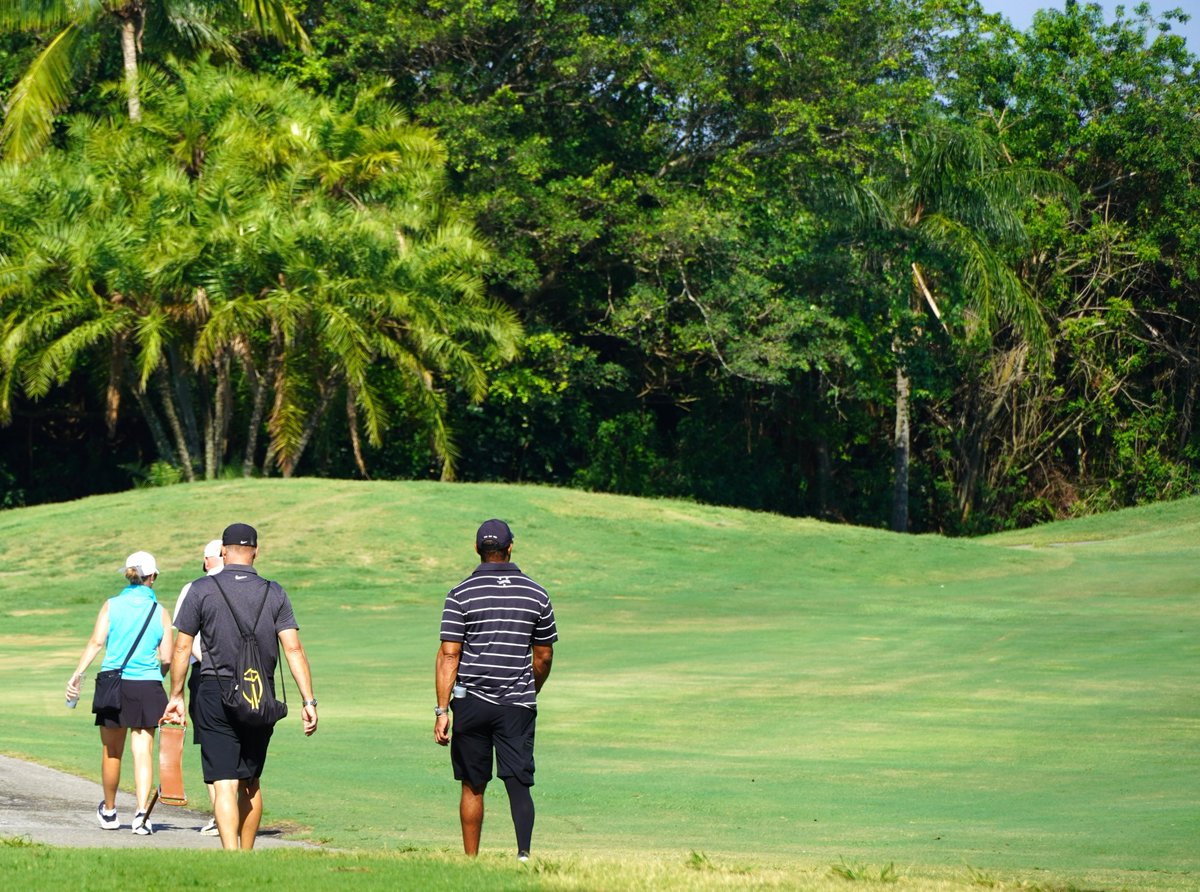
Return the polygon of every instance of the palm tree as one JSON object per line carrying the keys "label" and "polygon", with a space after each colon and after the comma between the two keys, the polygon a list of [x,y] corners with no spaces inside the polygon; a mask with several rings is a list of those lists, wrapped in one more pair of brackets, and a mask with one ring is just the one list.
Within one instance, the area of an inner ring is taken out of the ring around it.
{"label": "palm tree", "polygon": [[[909,470],[911,462],[911,360],[919,345],[920,317],[929,312],[949,334],[951,325],[943,309],[952,298],[960,302],[961,336],[989,341],[1005,326],[1028,346],[1035,364],[1047,363],[1051,350],[1049,330],[1036,297],[1026,289],[1009,258],[1025,246],[1027,238],[1023,215],[1037,197],[1069,194],[1069,186],[1057,175],[1013,163],[998,139],[975,128],[941,124],[901,136],[899,161],[878,187],[859,186],[855,193],[856,216],[878,247],[890,276],[907,283],[891,306],[895,376],[894,479],[891,529],[905,532],[909,526]],[[906,333],[905,319],[914,324]]]}
{"label": "palm tree", "polygon": [[49,139],[55,115],[65,108],[85,77],[97,47],[103,51],[116,35],[121,50],[128,116],[132,122],[141,120],[139,57],[146,42],[161,52],[188,55],[206,49],[234,59],[238,55],[228,35],[247,30],[274,37],[290,45],[308,47],[308,36],[282,0],[63,0],[0,0],[0,31],[57,30],[18,82],[7,101],[4,124],[0,129],[0,144],[9,158],[26,161],[41,151]]}
{"label": "palm tree", "polygon": [[[195,447],[187,433],[187,416],[177,406],[181,314],[175,301],[180,292],[169,247],[182,227],[185,205],[176,201],[187,187],[125,127],[105,122],[78,121],[72,129],[73,152],[50,155],[20,166],[8,161],[0,167],[4,216],[10,223],[0,254],[0,422],[8,421],[14,388],[38,399],[92,362],[107,368],[105,413],[110,435],[114,432],[124,392],[132,392],[162,459],[178,465],[191,480]],[[158,410],[150,399],[157,394]]]}
{"label": "palm tree", "polygon": [[[233,415],[241,407],[248,434],[244,472],[275,467],[290,477],[331,404],[343,398],[360,471],[366,473],[358,428],[378,445],[391,427],[388,410],[397,378],[425,412],[414,419],[428,434],[452,475],[454,450],[443,387],[456,385],[478,400],[486,389],[485,365],[514,355],[521,330],[511,310],[486,298],[477,271],[485,257],[482,242],[443,199],[445,153],[433,136],[369,93],[347,112],[283,83],[202,65],[180,67],[149,84],[144,121],[76,119],[65,146],[24,165],[0,163],[0,413],[8,413],[14,391],[36,398],[88,367],[109,368],[110,417],[115,421],[122,393],[132,393],[163,455],[192,479],[202,456],[205,476],[219,474]],[[255,444],[261,428],[269,435],[265,460],[258,464]]]}
{"label": "palm tree", "polygon": [[[93,363],[107,370],[105,413],[110,435],[115,431],[123,391],[133,390],[162,459],[183,464],[148,397],[148,385],[164,361],[164,350],[170,341],[170,321],[148,287],[136,210],[119,182],[99,179],[77,158],[53,157],[18,168],[9,162],[0,168],[0,210],[9,223],[0,252],[0,382],[0,423],[10,418],[14,388],[36,399]],[[179,422],[168,390],[162,396],[168,421]]]}
{"label": "palm tree", "polygon": [[[199,178],[202,193],[212,201],[212,215],[200,223],[209,232],[203,279],[213,309],[197,340],[196,363],[210,362],[224,350],[238,355],[254,394],[244,472],[249,470],[267,395],[274,397],[266,418],[269,440],[264,470],[275,464],[289,477],[338,394],[344,397],[351,441],[360,474],[368,475],[359,438],[360,420],[371,443],[380,446],[389,424],[386,395],[380,392],[379,368],[401,369],[447,477],[452,475],[455,450],[439,381],[452,382],[477,401],[486,393],[485,360],[513,357],[522,331],[512,310],[485,297],[478,273],[486,256],[480,239],[443,203],[445,153],[437,140],[379,97],[384,85],[363,91],[345,113],[262,78],[212,83],[210,70],[183,74],[172,110],[174,133],[222,134],[221,143],[209,138]],[[173,151],[177,158],[193,155],[181,136]],[[184,120],[205,120],[205,129],[178,126]],[[229,196],[242,203],[240,213],[230,214]],[[221,98],[226,89],[240,93],[236,103]]]}

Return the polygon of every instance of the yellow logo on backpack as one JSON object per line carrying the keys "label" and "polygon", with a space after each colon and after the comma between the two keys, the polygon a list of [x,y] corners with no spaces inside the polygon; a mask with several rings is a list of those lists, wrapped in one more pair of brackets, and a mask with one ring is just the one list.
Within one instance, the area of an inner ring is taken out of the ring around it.
{"label": "yellow logo on backpack", "polygon": [[258,710],[261,701],[263,692],[262,678],[256,668],[246,668],[243,677],[244,684],[240,688],[242,697],[250,704],[251,709]]}
{"label": "yellow logo on backpack", "polygon": [[286,690],[282,701],[275,698],[272,676],[264,674],[266,663],[261,654],[255,631],[265,608],[271,583],[265,582],[254,623],[247,629],[233,609],[218,577],[210,577],[216,585],[241,636],[241,645],[233,661],[233,684],[222,688],[222,702],[233,721],[249,727],[271,726],[287,715]]}

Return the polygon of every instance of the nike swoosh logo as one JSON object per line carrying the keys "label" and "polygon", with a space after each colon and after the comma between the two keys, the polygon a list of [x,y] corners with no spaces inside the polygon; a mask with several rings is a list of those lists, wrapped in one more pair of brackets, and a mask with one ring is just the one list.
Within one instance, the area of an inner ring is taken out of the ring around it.
{"label": "nike swoosh logo", "polygon": [[246,578],[249,578],[245,575],[235,575],[235,580],[242,580]]}

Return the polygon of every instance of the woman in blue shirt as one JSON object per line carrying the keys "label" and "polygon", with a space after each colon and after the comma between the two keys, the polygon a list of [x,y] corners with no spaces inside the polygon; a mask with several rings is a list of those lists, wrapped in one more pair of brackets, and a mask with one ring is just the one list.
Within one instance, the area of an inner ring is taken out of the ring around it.
{"label": "woman in blue shirt", "polygon": [[121,669],[121,709],[97,713],[95,723],[99,727],[102,745],[102,779],[104,798],[96,810],[102,828],[114,830],[121,826],[115,809],[127,729],[131,730],[137,809],[131,825],[133,834],[148,835],[154,831],[145,814],[152,793],[154,733],[168,701],[161,681],[170,662],[172,643],[169,613],[157,603],[153,588],[158,572],[154,557],[141,551],[129,555],[124,572],[128,585],[101,607],[93,632],[66,690],[68,699],[78,698],[83,674],[102,648],[106,652],[101,670]]}

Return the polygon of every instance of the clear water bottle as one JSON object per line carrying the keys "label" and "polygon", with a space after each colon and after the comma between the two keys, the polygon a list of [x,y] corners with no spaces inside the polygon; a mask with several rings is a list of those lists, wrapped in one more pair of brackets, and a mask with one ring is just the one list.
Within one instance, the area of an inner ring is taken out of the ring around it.
{"label": "clear water bottle", "polygon": [[[66,698],[66,707],[70,709],[76,708],[79,700],[78,696]],[[78,686],[82,686],[83,676],[79,676],[78,682]]]}

